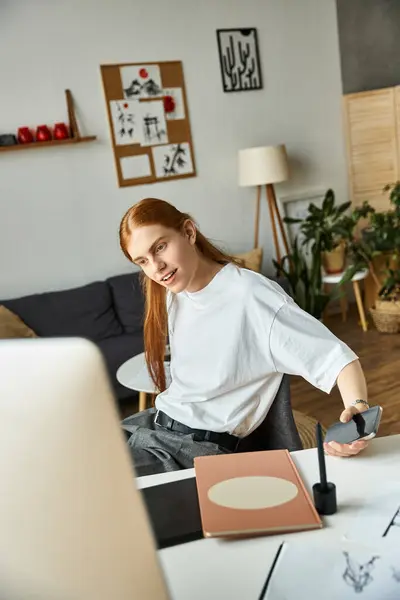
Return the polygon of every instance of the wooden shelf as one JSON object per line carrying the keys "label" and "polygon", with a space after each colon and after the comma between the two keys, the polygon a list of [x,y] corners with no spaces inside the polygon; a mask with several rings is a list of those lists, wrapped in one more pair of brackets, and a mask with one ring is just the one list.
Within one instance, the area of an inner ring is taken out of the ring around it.
{"label": "wooden shelf", "polygon": [[40,142],[34,142],[23,144],[17,144],[9,146],[0,146],[0,152],[7,152],[39,148],[44,148],[52,146],[77,144],[89,142],[96,140],[96,136],[81,136],[75,113],[74,104],[71,92],[68,88],[65,92],[66,100],[70,131],[72,136],[73,137],[61,140],[52,140]]}
{"label": "wooden shelf", "polygon": [[4,146],[0,147],[0,152],[6,152],[39,148],[43,148],[53,146],[65,145],[70,144],[77,144],[89,142],[96,140],[96,136],[85,136],[87,137],[74,138],[70,138],[62,140],[53,140],[41,142],[34,142],[23,144],[17,144],[9,146]]}

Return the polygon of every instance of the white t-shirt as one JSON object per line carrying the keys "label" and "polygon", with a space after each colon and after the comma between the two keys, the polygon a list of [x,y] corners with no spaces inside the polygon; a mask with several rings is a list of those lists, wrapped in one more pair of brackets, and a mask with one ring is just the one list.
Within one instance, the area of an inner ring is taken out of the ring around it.
{"label": "white t-shirt", "polygon": [[228,432],[241,437],[248,435],[265,419],[285,373],[301,376],[316,387],[329,394],[341,370],[358,357],[320,322],[305,312],[274,282],[255,272],[228,263],[216,275],[206,287],[195,293],[183,292],[167,296],[169,336],[171,355],[171,382],[168,388],[156,397],[156,408],[190,427],[218,432]]}

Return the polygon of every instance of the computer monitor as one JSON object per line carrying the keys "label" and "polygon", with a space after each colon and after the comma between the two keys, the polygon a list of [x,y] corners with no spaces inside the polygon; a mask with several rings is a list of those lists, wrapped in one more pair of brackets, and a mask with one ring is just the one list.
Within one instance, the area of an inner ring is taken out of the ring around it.
{"label": "computer monitor", "polygon": [[133,466],[120,428],[117,408],[101,353],[93,343],[79,338],[57,339],[0,340],[0,596],[2,600],[163,600],[169,597],[166,585],[157,556],[153,536],[141,495],[136,486]]}

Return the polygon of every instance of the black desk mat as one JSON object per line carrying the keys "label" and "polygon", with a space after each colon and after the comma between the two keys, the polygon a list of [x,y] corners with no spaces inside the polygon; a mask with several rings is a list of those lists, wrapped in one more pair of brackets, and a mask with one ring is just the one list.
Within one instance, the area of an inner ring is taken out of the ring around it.
{"label": "black desk mat", "polygon": [[165,548],[204,538],[203,536],[197,490],[195,477],[141,489],[156,540],[158,549]]}

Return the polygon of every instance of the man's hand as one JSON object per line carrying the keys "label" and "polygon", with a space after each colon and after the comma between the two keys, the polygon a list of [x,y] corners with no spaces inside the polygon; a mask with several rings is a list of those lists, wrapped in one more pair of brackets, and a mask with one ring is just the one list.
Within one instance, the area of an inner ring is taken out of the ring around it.
{"label": "man's hand", "polygon": [[[367,447],[369,441],[357,441],[350,444],[341,444],[333,441],[328,443],[324,443],[324,449],[326,453],[331,456],[346,457],[353,456],[358,454]],[[363,412],[368,408],[364,406],[360,405],[358,407],[354,406],[347,407],[340,415],[340,421],[344,423],[348,422],[355,414]]]}

